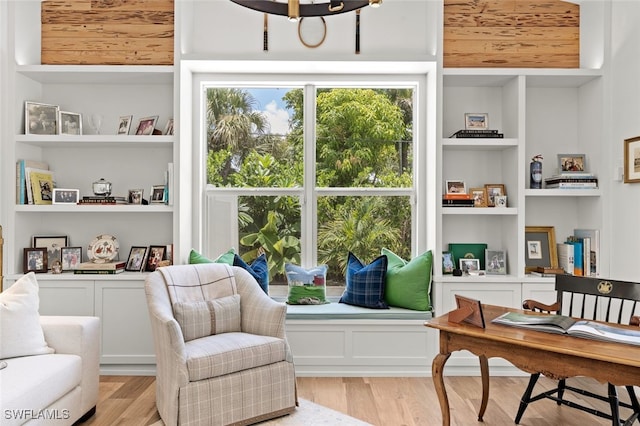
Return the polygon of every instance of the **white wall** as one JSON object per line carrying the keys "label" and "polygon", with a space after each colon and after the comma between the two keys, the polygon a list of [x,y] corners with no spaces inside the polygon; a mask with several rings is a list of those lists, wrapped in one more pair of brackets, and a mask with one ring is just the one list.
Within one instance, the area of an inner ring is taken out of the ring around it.
{"label": "white wall", "polygon": [[612,172],[607,176],[605,171],[600,179],[612,182],[609,211],[605,215],[611,221],[610,260],[610,278],[634,281],[640,281],[640,183],[628,184],[613,180],[614,166],[622,165],[623,153],[623,139],[640,136],[640,30],[640,3],[636,0],[612,0],[611,51],[611,62],[609,79],[611,91],[611,124],[610,139],[602,142],[610,144],[612,162],[611,167]]}

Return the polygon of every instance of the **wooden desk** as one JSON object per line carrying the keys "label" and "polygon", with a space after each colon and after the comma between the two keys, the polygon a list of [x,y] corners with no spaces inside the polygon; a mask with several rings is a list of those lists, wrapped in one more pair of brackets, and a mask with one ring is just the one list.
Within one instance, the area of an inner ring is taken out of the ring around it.
{"label": "wooden desk", "polygon": [[440,350],[432,362],[432,374],[441,409],[444,426],[450,426],[449,405],[443,377],[443,369],[452,352],[460,350],[468,350],[479,357],[483,389],[481,404],[478,415],[478,421],[482,421],[489,397],[489,375],[488,358],[495,357],[504,358],[520,369],[529,373],[539,372],[548,377],[559,379],[576,376],[584,376],[591,377],[603,383],[640,386],[640,346],[598,341],[524,329],[491,323],[494,318],[507,311],[519,311],[516,309],[482,304],[486,326],[485,330],[467,323],[456,324],[448,322],[448,314],[426,321],[425,325],[439,330]]}

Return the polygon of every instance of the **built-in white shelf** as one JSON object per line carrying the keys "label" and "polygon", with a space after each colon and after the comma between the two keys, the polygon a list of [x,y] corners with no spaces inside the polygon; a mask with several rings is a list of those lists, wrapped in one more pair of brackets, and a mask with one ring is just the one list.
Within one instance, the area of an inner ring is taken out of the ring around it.
{"label": "built-in white shelf", "polygon": [[40,83],[55,84],[71,83],[76,84],[117,84],[138,85],[161,84],[172,84],[174,77],[175,66],[117,65],[23,65],[15,67],[18,73]]}

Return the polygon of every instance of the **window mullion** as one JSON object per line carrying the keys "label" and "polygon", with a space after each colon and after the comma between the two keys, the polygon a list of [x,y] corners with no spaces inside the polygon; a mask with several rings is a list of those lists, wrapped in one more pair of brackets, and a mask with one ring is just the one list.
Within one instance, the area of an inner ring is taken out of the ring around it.
{"label": "window mullion", "polygon": [[302,200],[302,208],[301,217],[302,223],[301,240],[302,250],[301,259],[304,266],[311,267],[317,263],[317,255],[316,251],[317,241],[317,202],[315,190],[316,160],[316,148],[315,144],[316,138],[316,89],[314,85],[310,84],[304,86],[303,114],[304,118],[304,129],[303,133],[304,145],[304,199]]}

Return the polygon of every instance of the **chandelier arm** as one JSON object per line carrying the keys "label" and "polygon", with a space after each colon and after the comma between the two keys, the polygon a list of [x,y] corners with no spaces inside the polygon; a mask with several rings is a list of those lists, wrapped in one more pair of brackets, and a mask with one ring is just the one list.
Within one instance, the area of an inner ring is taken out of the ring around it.
{"label": "chandelier arm", "polygon": [[[338,10],[330,10],[332,4],[327,2],[322,3],[300,4],[300,17],[318,17],[334,15],[342,13],[350,12],[369,5],[369,0],[342,0],[345,6]],[[266,13],[288,17],[288,3],[284,3],[270,0],[231,0],[232,2],[250,9]]]}

